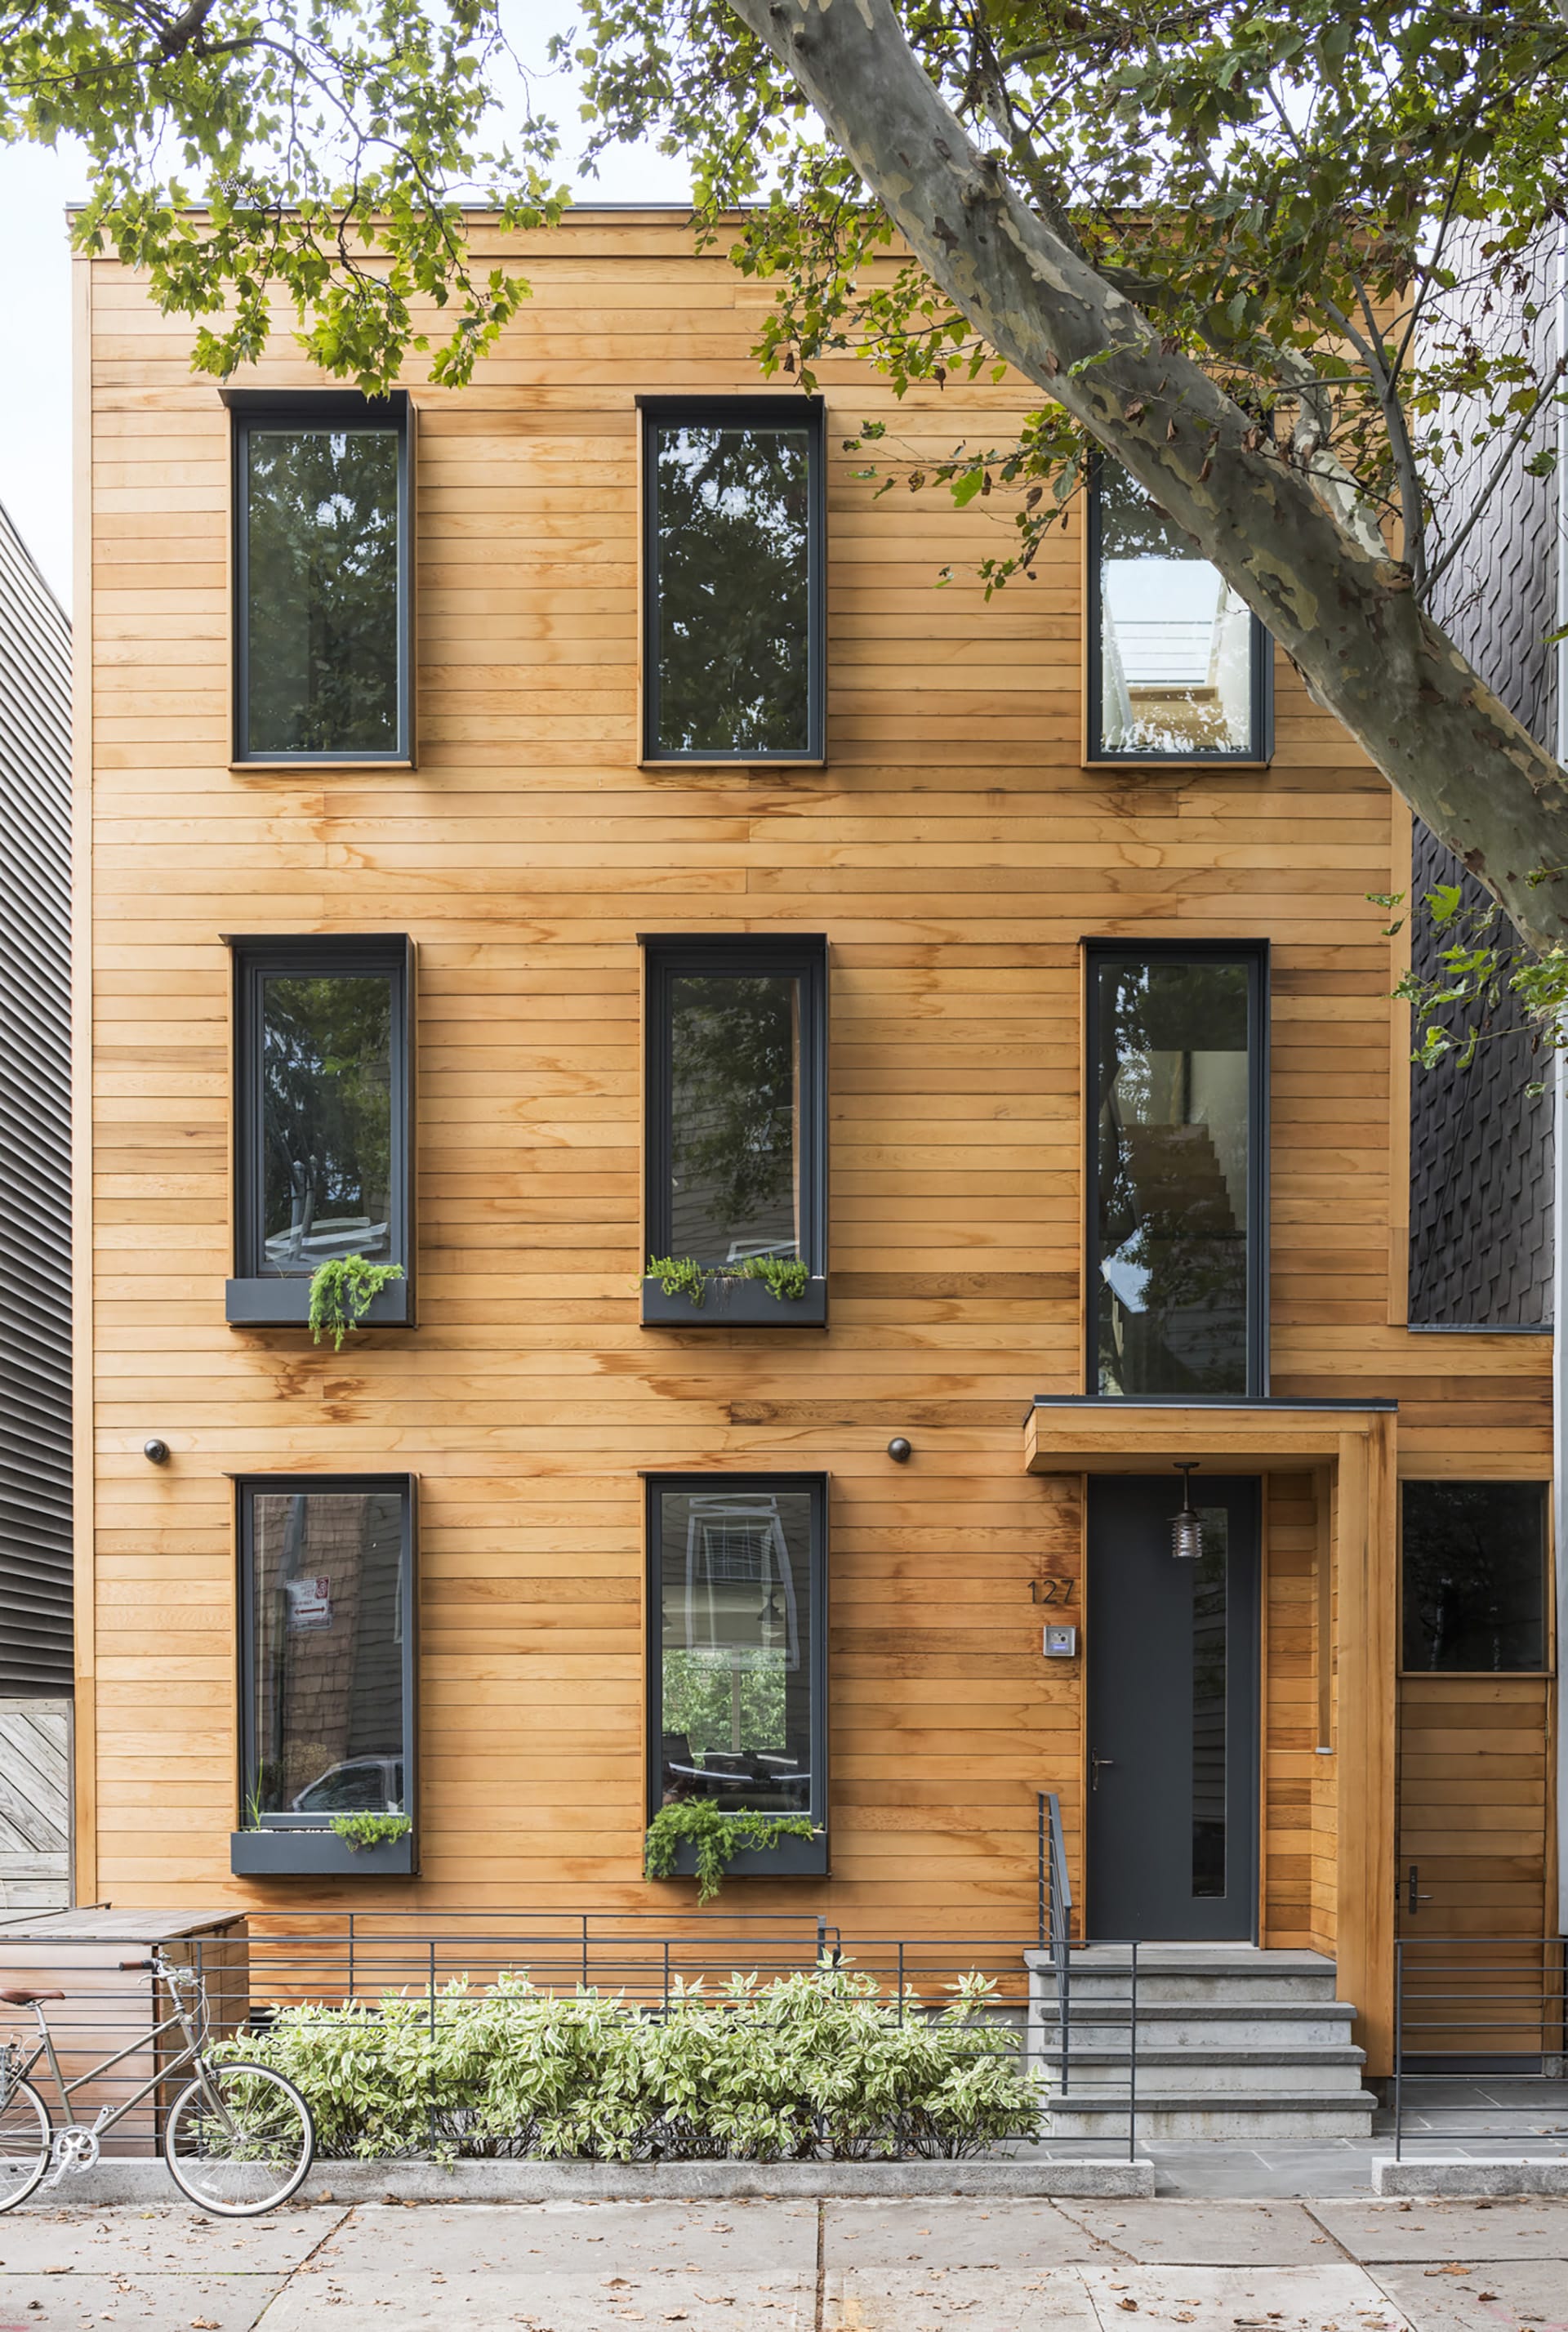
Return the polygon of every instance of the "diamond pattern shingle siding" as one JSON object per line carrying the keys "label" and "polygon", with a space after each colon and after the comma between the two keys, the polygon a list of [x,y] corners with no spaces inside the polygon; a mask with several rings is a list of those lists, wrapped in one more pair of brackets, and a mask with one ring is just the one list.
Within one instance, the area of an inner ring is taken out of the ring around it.
{"label": "diamond pattern shingle siding", "polygon": [[[1484,1043],[1469,1070],[1411,1071],[1410,1318],[1430,1324],[1531,1325],[1551,1321],[1553,1111],[1550,1096],[1530,1097],[1528,1084],[1548,1073],[1521,1033]],[[1520,458],[1435,594],[1432,612],[1483,676],[1535,736],[1550,745],[1555,734],[1555,652],[1544,642],[1555,625],[1557,481],[1529,477]],[[1541,311],[1532,322],[1523,308],[1472,316],[1478,333],[1534,338],[1539,360],[1555,360],[1556,251],[1543,247],[1530,301]],[[1418,821],[1413,848],[1412,898],[1440,883],[1459,882],[1476,903],[1486,895],[1448,851]],[[1412,958],[1419,971],[1436,970],[1439,944],[1419,916],[1412,919]],[[1448,522],[1457,524],[1465,506],[1462,484]]]}

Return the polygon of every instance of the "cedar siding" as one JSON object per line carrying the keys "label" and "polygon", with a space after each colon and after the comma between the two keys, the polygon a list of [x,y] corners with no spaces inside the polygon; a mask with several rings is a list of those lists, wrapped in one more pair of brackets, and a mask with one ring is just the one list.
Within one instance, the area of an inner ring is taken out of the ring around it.
{"label": "cedar siding", "polygon": [[[1272,953],[1272,1391],[1298,1399],[1397,1400],[1399,1464],[1419,1472],[1546,1474],[1550,1465],[1549,1339],[1411,1336],[1403,1324],[1404,1039],[1373,892],[1403,887],[1408,838],[1385,784],[1277,660],[1276,750],[1268,768],[1087,770],[1082,764],[1082,518],[989,606],[971,570],[1008,539],[983,498],[957,512],[942,492],[876,493],[843,441],[873,416],[922,454],[1013,428],[1028,401],[1015,383],[893,394],[848,359],[821,365],[828,455],[827,757],[822,768],[639,766],[637,395],[759,393],[751,349],[767,297],[673,215],[578,213],[522,248],[534,294],[464,392],[409,384],[417,410],[418,741],[416,769],[230,769],[227,413],[188,367],[188,332],[114,263],[81,262],[91,392],[92,986],[93,1628],[85,1659],[99,1776],[81,1807],[85,1885],[118,1903],[684,1908],[689,1888],[645,1885],[643,1469],[830,1475],[831,1876],[734,1890],[735,1907],[815,1908],[872,1935],[1029,1935],[1035,1918],[1037,1791],[1058,1790],[1076,1858],[1082,1823],[1080,1663],[1045,1663],[1031,1584],[1081,1563],[1079,1478],[1024,1471],[1022,1426],[1033,1395],[1082,1391],[1082,948],[1085,936],[1267,940]],[[422,1655],[421,1878],[401,1886],[235,1880],[227,1863],[237,1789],[232,1474],[390,1471],[419,1477]],[[229,932],[406,932],[418,952],[419,1324],[313,1350],[302,1331],[225,1325],[231,1243]],[[642,1327],[642,933],[825,933],[832,980],[828,1329]],[[1294,1461],[1271,1473],[1267,1526],[1265,1942],[1333,1945],[1334,1789],[1317,1750],[1332,1688],[1329,1476]],[[258,379],[309,387],[283,329]]]}

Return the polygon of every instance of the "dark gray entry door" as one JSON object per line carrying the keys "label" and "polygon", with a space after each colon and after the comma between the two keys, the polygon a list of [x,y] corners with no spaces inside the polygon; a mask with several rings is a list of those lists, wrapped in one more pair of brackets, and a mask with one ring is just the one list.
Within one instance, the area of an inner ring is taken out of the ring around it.
{"label": "dark gray entry door", "polygon": [[1193,1477],[1193,1503],[1203,1518],[1203,1554],[1197,1562],[1172,1557],[1171,1518],[1181,1507],[1181,1477],[1173,1471],[1163,1477],[1092,1477],[1089,1482],[1088,1577],[1085,1612],[1087,1665],[1087,1934],[1108,1940],[1251,1940],[1255,1934],[1257,1888],[1258,1639],[1258,1487],[1254,1480]]}

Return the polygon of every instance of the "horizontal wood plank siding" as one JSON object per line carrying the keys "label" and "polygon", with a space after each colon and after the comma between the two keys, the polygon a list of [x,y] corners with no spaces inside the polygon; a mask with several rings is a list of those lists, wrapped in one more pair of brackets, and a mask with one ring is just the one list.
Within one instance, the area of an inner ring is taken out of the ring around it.
{"label": "horizontal wood plank siding", "polygon": [[[1081,521],[1049,538],[1035,574],[986,604],[975,564],[1009,539],[987,503],[875,492],[844,443],[870,416],[923,457],[1016,425],[1028,398],[1014,381],[910,393],[842,358],[819,367],[830,457],[827,761],[822,769],[637,768],[636,394],[751,392],[765,295],[674,220],[576,217],[524,249],[534,295],[465,392],[419,384],[419,748],[415,772],[228,769],[225,416],[215,391],[189,377],[186,333],[108,263],[93,282],[95,1534],[99,1888],[145,1904],[303,1899],[226,1875],[236,1788],[230,1471],[407,1468],[419,1474],[424,1579],[422,1878],[413,1887],[311,1888],[311,1902],[682,1907],[690,1889],[643,1884],[642,1467],[831,1473],[831,1878],[736,1887],[735,1907],[817,1908],[870,1933],[1028,1934],[1035,1919],[1037,1791],[1057,1789],[1081,1870],[1080,1675],[1040,1658],[1039,1582],[1079,1575],[1080,1485],[1023,1472],[1021,1426],[1031,1396],[1082,1387],[1080,941],[1085,935],[1269,939],[1273,951],[1273,1384],[1277,1394],[1399,1399],[1401,1443],[1433,1468],[1549,1462],[1549,1351],[1533,1339],[1413,1339],[1388,1324],[1391,969],[1370,891],[1388,887],[1389,791],[1280,664],[1277,755],[1268,770],[1085,771],[1080,764]],[[301,1333],[228,1330],[228,931],[406,930],[420,948],[420,1327],[313,1351]],[[825,932],[832,981],[830,1329],[822,1333],[641,1330],[639,931]],[[1267,1939],[1334,1945],[1335,1788],[1317,1754],[1319,1480],[1298,1466],[1270,1493]],[[259,379],[307,386],[284,327]]]}

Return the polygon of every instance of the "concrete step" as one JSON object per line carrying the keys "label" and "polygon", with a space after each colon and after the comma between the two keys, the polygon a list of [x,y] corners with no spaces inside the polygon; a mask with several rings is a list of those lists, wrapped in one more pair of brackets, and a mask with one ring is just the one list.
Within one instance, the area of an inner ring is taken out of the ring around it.
{"label": "concrete step", "polygon": [[[1252,2144],[1267,2139],[1366,2137],[1378,2100],[1369,2092],[1305,2091],[1291,2094],[1233,2090],[1221,2098],[1210,2091],[1143,2087],[1140,2082],[1137,2098],[1136,2131],[1141,2140],[1209,2138]],[[1069,2100],[1052,2098],[1049,2109],[1050,2136],[1124,2139],[1129,2123],[1125,2100],[1075,2097]]]}
{"label": "concrete step", "polygon": [[1148,2137],[1241,2139],[1365,2136],[1377,2100],[1362,2087],[1365,2056],[1351,2039],[1355,2008],[1338,1999],[1335,1963],[1317,1953],[1262,1951],[1250,1946],[1142,1945],[1137,1954],[1134,2007],[1133,1954],[1126,1946],[1086,1946],[1067,1955],[1065,2002],[1059,1969],[1049,1953],[1031,1953],[1028,2060],[1042,2085],[1053,2135],[1103,2137],[1124,2136],[1135,2040],[1137,2128]]}
{"label": "concrete step", "polygon": [[[1191,2050],[1145,2049],[1141,2045],[1136,2058],[1139,2090],[1177,2088],[1194,2092],[1240,2090],[1286,2096],[1306,2093],[1359,2094],[1365,2052],[1354,2047],[1320,2048],[1293,2051],[1261,2050],[1221,2050],[1197,2054]],[[1047,2048],[1037,2057],[1052,2093],[1060,2094],[1063,2085],[1073,2097],[1108,2089],[1125,2093],[1129,2056],[1125,2048],[1088,2051],[1075,2044],[1067,2053]]]}
{"label": "concrete step", "polygon": [[[1247,2049],[1289,2052],[1315,2048],[1341,2048],[1352,2045],[1353,2013],[1347,2009],[1331,2017],[1315,2008],[1309,2014],[1242,2013],[1232,2004],[1222,2012],[1205,2011],[1200,2015],[1182,2007],[1157,2009],[1146,2016],[1140,2008],[1137,2027],[1139,2051],[1169,2048],[1197,2052]],[[1129,2017],[1074,2006],[1065,2033],[1054,2002],[1029,2024],[1029,2046],[1049,2050],[1060,2048],[1066,2036],[1074,2047],[1126,2047]]]}

